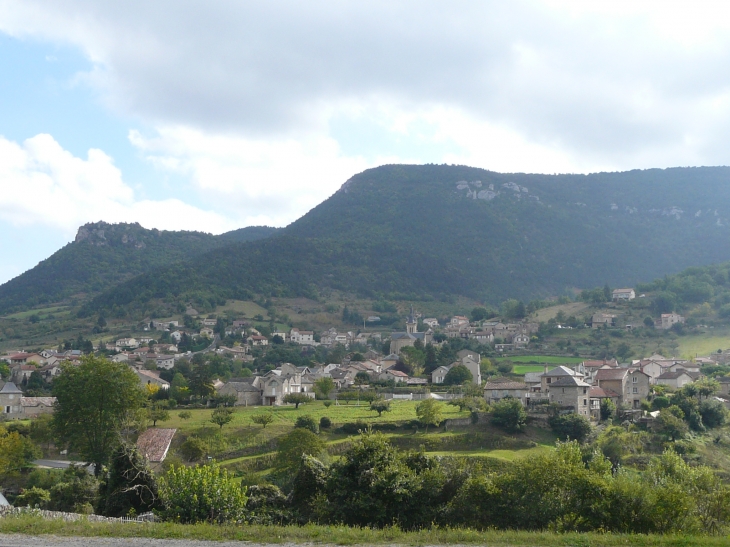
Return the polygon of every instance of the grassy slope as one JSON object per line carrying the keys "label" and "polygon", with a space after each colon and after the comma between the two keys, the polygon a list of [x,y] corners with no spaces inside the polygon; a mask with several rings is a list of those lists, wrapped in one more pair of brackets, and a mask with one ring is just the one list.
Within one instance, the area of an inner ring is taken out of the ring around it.
{"label": "grassy slope", "polygon": [[685,536],[628,535],[533,532],[488,531],[484,532],[465,529],[431,529],[412,532],[405,532],[397,528],[388,528],[380,530],[334,526],[309,525],[303,526],[281,526],[185,525],[166,523],[131,524],[78,522],[68,523],[58,520],[43,520],[37,517],[24,516],[0,519],[0,534],[47,535],[93,537],[153,538],[219,541],[240,541],[276,544],[288,543],[301,544],[350,545],[476,545],[527,547],[578,546],[603,547],[626,546],[678,546],[687,547],[728,545],[725,537]]}

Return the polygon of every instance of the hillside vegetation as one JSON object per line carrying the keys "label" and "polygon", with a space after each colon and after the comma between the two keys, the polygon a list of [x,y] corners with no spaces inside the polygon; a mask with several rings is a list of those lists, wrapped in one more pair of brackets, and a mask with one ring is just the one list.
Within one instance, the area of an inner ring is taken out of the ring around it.
{"label": "hillside vegetation", "polygon": [[76,239],[30,270],[0,286],[0,314],[6,314],[49,303],[53,303],[75,297],[80,301],[147,271],[179,262],[209,250],[236,242],[249,241],[266,237],[275,232],[276,228],[262,227],[250,227],[215,236],[200,232],[147,230],[136,224],[111,224],[101,222],[83,225],[79,230]]}
{"label": "hillside vegetation", "polygon": [[349,180],[341,190],[273,238],[234,245],[199,256],[182,267],[174,266],[136,278],[103,294],[92,302],[90,310],[144,308],[149,300],[188,301],[249,297],[253,292],[271,296],[316,296],[324,289],[337,289],[371,297],[408,298],[459,295],[494,303],[510,297],[525,299],[566,293],[570,288],[602,285],[629,286],[689,267],[727,260],[730,256],[730,213],[716,206],[729,201],[728,168],[696,168],[637,171],[588,175],[547,175],[503,174],[461,166],[413,166],[391,165],[365,171]]}

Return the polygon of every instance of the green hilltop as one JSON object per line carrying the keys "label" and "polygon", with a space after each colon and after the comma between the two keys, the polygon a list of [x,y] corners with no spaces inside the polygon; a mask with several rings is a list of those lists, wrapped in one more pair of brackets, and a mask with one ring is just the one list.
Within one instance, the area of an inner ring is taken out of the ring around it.
{"label": "green hilltop", "polygon": [[277,229],[266,227],[250,227],[216,236],[201,232],[148,230],[137,224],[111,224],[100,222],[86,224],[80,228],[74,241],[68,244],[32,269],[0,286],[0,313],[5,314],[41,305],[73,299],[83,302],[88,298],[145,272],[185,260],[204,252],[235,242],[254,240],[271,235]]}
{"label": "green hilltop", "polygon": [[338,192],[275,236],[261,240],[234,244],[199,255],[187,263],[144,274],[96,297],[86,311],[115,309],[120,312],[145,308],[150,300],[161,299],[171,302],[219,301],[228,298],[250,298],[252,294],[317,297],[322,290],[335,289],[370,297],[407,298],[458,295],[493,303],[509,298],[528,299],[560,294],[576,287],[635,285],[692,266],[730,259],[730,167],[658,169],[586,175],[503,174],[462,166],[434,165],[388,165],[362,172],[348,180]]}

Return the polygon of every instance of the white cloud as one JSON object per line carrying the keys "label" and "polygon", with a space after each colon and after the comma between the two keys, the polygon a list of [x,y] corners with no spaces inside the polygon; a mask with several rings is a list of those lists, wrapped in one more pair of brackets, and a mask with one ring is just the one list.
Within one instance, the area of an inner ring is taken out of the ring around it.
{"label": "white cloud", "polygon": [[238,224],[220,214],[199,209],[177,199],[153,200],[136,199],[133,190],[123,181],[121,173],[110,157],[100,150],[90,149],[87,159],[78,158],[62,148],[50,135],[40,134],[20,144],[0,137],[0,220],[18,226],[37,224],[61,230],[71,237],[80,224],[92,221],[123,222],[138,222],[145,227],[172,230],[198,230],[217,233],[236,228]]}

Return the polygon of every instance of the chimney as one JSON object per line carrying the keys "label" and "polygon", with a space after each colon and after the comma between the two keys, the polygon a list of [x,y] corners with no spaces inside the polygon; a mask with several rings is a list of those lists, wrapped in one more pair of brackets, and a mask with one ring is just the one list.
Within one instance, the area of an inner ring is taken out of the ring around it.
{"label": "chimney", "polygon": [[548,372],[548,365],[546,364],[544,364],[544,373],[547,374]]}

